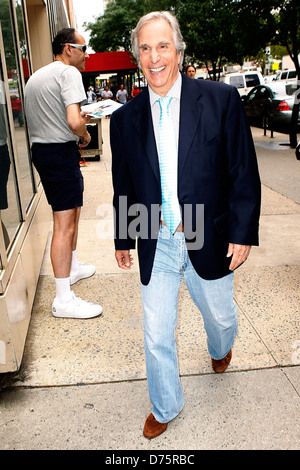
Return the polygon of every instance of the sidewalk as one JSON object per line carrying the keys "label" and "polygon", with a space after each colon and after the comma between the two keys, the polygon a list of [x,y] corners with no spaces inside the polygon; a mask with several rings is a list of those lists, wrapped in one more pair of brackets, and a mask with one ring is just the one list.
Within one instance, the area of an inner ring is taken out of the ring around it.
{"label": "sidewalk", "polygon": [[86,321],[58,319],[51,316],[51,305],[55,290],[49,256],[50,233],[36,296],[21,369],[15,377],[7,377],[7,383],[12,387],[3,389],[0,396],[0,449],[63,450],[190,450],[228,449],[233,450],[256,449],[300,449],[300,162],[296,160],[294,151],[279,144],[286,141],[285,136],[275,133],[275,138],[263,137],[261,129],[253,129],[263,186],[260,247],[253,247],[249,259],[235,274],[235,298],[239,312],[239,334],[234,347],[232,362],[224,375],[215,375],[211,368],[202,321],[183,282],[181,289],[177,337],[180,368],[185,397],[185,406],[181,414],[170,423],[166,432],[151,442],[141,435],[145,419],[151,410],[147,388],[143,347],[142,314],[137,256],[133,252],[135,265],[131,272],[120,271],[115,262],[113,240],[99,238],[100,230],[111,216],[112,189],[110,168],[111,164],[108,131],[110,119],[103,119],[104,153],[100,162],[89,163],[83,170],[85,185],[85,205],[82,210],[78,251],[80,259],[96,265],[97,270],[94,276],[73,286],[74,293],[86,300],[102,303],[103,316]]}

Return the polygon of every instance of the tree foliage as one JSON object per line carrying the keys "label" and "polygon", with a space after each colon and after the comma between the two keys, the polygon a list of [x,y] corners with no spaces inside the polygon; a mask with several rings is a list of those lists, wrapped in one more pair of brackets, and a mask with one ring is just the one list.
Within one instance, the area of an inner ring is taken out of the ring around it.
{"label": "tree foliage", "polygon": [[195,60],[200,60],[211,64],[213,69],[213,79],[217,78],[217,69],[229,62],[243,63],[245,57],[254,56],[263,48],[272,37],[274,30],[275,21],[271,11],[271,0],[205,0],[200,2],[194,1],[184,2],[186,7],[179,10],[179,19],[183,33],[187,43],[187,53]]}
{"label": "tree foliage", "polygon": [[186,54],[191,57],[192,61],[206,63],[208,69],[208,63],[212,64],[214,78],[216,78],[216,69],[222,65],[222,59],[230,56],[229,52],[233,45],[234,41],[234,27],[232,19],[233,17],[233,2],[229,0],[211,0],[199,2],[195,1],[184,2],[178,12],[178,17],[183,35],[187,46]]}
{"label": "tree foliage", "polygon": [[276,32],[274,35],[274,42],[285,46],[294,64],[297,71],[298,79],[300,79],[300,69],[299,58],[298,56],[300,52],[300,5],[299,0],[287,0],[283,1],[278,1],[275,15],[276,23]]}
{"label": "tree foliage", "polygon": [[140,17],[149,12],[159,10],[174,10],[177,0],[172,1],[164,0],[113,0],[107,4],[104,14],[97,19],[95,23],[85,23],[86,30],[90,30],[90,45],[96,52],[100,52],[122,50],[130,50],[130,37],[131,31],[136,25]]}
{"label": "tree foliage", "polygon": [[160,10],[171,10],[177,17],[187,46],[186,55],[196,62],[209,64],[213,69],[213,78],[217,80],[217,69],[226,63],[233,62],[242,63],[245,57],[256,56],[260,51],[264,50],[266,45],[271,43],[277,29],[276,42],[286,47],[293,58],[297,57],[300,48],[299,41],[299,0],[112,0],[107,5],[105,12],[93,23],[87,23],[86,27],[90,32],[90,46],[97,52],[121,50],[130,50],[130,33],[141,16],[151,11]]}

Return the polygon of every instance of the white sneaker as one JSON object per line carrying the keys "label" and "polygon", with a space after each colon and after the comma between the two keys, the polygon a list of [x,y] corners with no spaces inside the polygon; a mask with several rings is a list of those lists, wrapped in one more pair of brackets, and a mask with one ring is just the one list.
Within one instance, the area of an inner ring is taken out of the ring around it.
{"label": "white sneaker", "polygon": [[70,274],[70,285],[72,285],[79,281],[79,280],[84,279],[90,277],[95,273],[96,269],[94,265],[86,265],[82,262],[79,262],[79,269],[77,272],[73,273]]}
{"label": "white sneaker", "polygon": [[78,297],[72,292],[72,296],[70,300],[62,304],[57,301],[57,298],[54,299],[52,306],[52,312],[53,316],[61,318],[69,318],[86,319],[96,317],[102,313],[102,306],[90,303]]}

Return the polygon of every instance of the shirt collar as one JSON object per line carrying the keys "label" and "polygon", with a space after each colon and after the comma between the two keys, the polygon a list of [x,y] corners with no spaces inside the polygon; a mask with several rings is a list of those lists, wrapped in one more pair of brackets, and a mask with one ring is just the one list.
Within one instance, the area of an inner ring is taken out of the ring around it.
{"label": "shirt collar", "polygon": [[[166,96],[169,96],[173,98],[180,99],[182,82],[182,78],[181,73],[178,73],[177,79],[175,81],[173,85],[168,92]],[[150,86],[148,86],[149,91],[150,105],[153,106],[154,104],[161,96],[154,92]]]}

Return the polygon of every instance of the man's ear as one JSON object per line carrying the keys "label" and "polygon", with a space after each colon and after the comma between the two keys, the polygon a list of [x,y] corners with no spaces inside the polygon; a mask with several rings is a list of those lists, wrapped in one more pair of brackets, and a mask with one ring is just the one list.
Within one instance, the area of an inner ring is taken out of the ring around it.
{"label": "man's ear", "polygon": [[63,51],[63,53],[67,54],[69,58],[72,54],[71,46],[67,45],[65,45]]}
{"label": "man's ear", "polygon": [[177,55],[178,55],[178,66],[180,64],[181,56],[181,51],[179,51]]}

